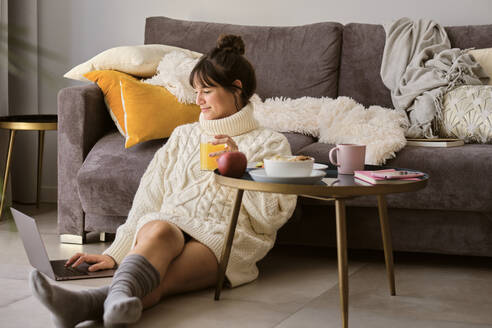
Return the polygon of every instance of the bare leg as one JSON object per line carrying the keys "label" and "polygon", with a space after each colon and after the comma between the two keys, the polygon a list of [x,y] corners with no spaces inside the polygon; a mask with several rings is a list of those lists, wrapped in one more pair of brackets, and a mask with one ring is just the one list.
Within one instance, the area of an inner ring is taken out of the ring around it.
{"label": "bare leg", "polygon": [[161,298],[175,294],[197,290],[213,286],[217,283],[218,262],[216,257],[212,251],[206,246],[195,240],[186,243],[183,251],[170,265],[167,272],[158,288],[144,298],[143,303],[144,308],[148,308],[158,303]]}
{"label": "bare leg", "polygon": [[183,233],[178,227],[171,223],[164,221],[151,221],[143,226],[138,232],[135,246],[129,254],[138,254],[143,256],[159,271],[161,278],[165,276],[169,265],[183,250],[185,241]]}

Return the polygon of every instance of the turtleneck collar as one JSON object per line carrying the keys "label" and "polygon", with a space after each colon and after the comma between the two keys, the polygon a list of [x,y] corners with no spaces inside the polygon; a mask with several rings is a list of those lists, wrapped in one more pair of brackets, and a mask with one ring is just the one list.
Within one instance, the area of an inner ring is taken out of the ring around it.
{"label": "turtleneck collar", "polygon": [[251,131],[259,127],[259,125],[255,118],[253,112],[253,104],[249,103],[236,113],[224,118],[213,120],[206,120],[201,113],[200,115],[199,122],[201,127],[205,134],[212,135],[225,134],[231,136],[237,136]]}

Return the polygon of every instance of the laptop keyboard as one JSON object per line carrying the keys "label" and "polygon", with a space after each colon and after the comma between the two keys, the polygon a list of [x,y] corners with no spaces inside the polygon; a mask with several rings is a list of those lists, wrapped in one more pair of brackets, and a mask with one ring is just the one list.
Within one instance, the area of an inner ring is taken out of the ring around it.
{"label": "laptop keyboard", "polygon": [[73,268],[70,266],[66,267],[64,266],[65,262],[66,261],[53,261],[51,262],[55,275],[59,277],[70,277],[75,276],[88,275],[88,273],[87,268]]}

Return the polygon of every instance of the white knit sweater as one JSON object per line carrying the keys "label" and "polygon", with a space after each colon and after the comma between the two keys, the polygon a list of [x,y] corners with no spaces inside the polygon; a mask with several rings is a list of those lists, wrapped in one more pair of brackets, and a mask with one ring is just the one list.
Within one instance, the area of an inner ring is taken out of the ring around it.
{"label": "white knit sweater", "polygon": [[[136,233],[146,223],[156,220],[168,221],[174,224],[194,238],[210,248],[219,261],[232,211],[235,190],[215,184],[213,171],[200,171],[200,134],[204,133],[209,135],[226,134],[232,137],[249,161],[259,161],[266,157],[277,154],[291,154],[290,147],[286,138],[281,134],[265,128],[260,128],[253,116],[253,106],[249,104],[232,116],[216,120],[206,120],[200,117],[200,122],[181,126],[175,129],[165,145],[157,151],[142,178],[126,222],[118,228],[114,242],[104,253],[112,256],[119,264],[134,245]],[[245,191],[243,199],[226,275],[232,287],[249,282],[257,278],[258,274],[256,262],[263,258],[273,246],[277,231],[292,214],[296,204],[296,196]]]}

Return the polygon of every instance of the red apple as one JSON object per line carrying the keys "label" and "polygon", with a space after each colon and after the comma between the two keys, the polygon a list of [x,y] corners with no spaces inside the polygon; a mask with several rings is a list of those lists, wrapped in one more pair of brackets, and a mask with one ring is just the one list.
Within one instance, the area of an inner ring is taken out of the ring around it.
{"label": "red apple", "polygon": [[218,169],[221,174],[222,175],[230,177],[239,178],[243,175],[246,169],[247,165],[247,159],[244,153],[237,151],[232,152],[227,152],[221,155],[217,160],[218,165]]}

